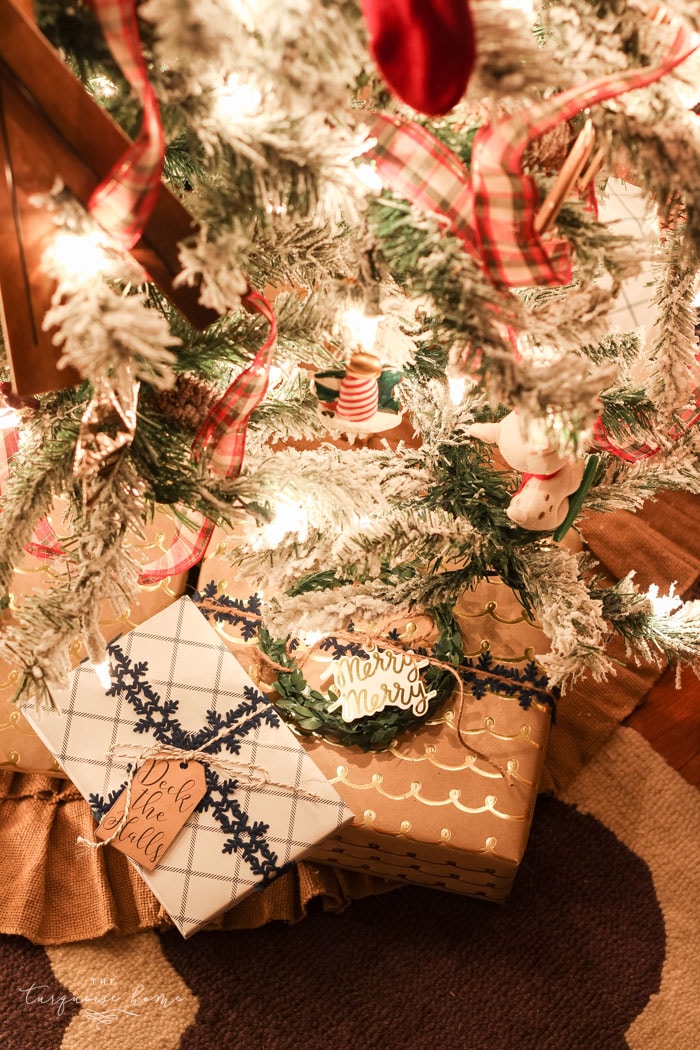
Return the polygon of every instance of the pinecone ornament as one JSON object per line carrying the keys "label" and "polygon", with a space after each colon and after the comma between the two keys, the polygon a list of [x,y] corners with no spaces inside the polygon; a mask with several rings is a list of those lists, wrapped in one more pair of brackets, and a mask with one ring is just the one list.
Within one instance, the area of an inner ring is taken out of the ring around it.
{"label": "pinecone ornament", "polygon": [[193,432],[197,431],[205,419],[212,404],[219,397],[219,392],[215,386],[202,380],[190,373],[179,373],[173,388],[158,393],[155,398],[156,408],[175,423]]}

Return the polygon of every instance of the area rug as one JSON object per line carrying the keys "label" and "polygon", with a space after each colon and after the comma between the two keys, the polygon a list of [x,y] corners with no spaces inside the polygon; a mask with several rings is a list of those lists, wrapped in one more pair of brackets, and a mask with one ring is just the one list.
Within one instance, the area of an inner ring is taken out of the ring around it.
{"label": "area rug", "polygon": [[7,1050],[134,1050],[374,1050],[457,1048],[470,1050],[684,1050],[697,1045],[700,1018],[700,797],[632,729],[619,729],[562,797],[539,798],[531,839],[510,900],[501,906],[410,886],[355,902],[341,915],[315,910],[299,925],[276,923],[254,930],[200,933],[187,942],[174,932],[149,932],[42,948],[18,937],[0,937],[0,1044]]}

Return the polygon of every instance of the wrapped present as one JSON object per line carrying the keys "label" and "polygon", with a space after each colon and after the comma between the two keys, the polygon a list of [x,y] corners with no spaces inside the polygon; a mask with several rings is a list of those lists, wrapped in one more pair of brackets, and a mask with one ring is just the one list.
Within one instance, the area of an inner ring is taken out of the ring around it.
{"label": "wrapped present", "polygon": [[[0,659],[0,767],[19,772],[45,772],[55,776],[64,775],[54,757],[37,735],[20,710],[12,701],[21,677],[20,669]],[[106,641],[128,631],[166,607],[183,594],[187,577],[182,573],[149,586],[140,585],[132,605],[118,613],[105,601],[100,623]],[[8,623],[24,597],[51,587],[65,570],[65,561],[61,558],[53,559],[26,553],[21,566],[15,573],[9,597],[9,607],[0,614],[0,624]],[[166,550],[176,529],[176,521],[172,514],[164,511],[157,514],[153,523],[145,527],[143,537],[132,536],[128,541],[136,559],[145,564],[155,559]],[[73,657],[76,665],[82,657],[81,645],[78,641],[73,648]],[[61,521],[61,509],[59,503],[51,519],[56,523]]]}
{"label": "wrapped present", "polygon": [[[525,851],[534,810],[551,715],[551,699],[544,676],[531,659],[538,629],[524,620],[511,592],[503,585],[486,583],[462,605],[460,618],[468,653],[463,670],[463,692],[455,690],[449,703],[415,731],[400,734],[386,750],[366,753],[354,746],[342,746],[317,736],[303,737],[304,746],[353,811],[355,821],[314,850],[313,858],[324,863],[498,901],[505,900]],[[313,654],[303,667],[311,688],[333,679],[342,688],[347,669],[333,670],[347,659],[326,653]],[[359,661],[355,676],[372,707],[374,695],[386,691],[368,661]]]}
{"label": "wrapped present", "polygon": [[[312,858],[326,864],[500,901],[506,898],[524,853],[533,816],[554,700],[533,654],[547,650],[547,641],[540,627],[529,620],[508,586],[491,579],[463,597],[456,610],[465,650],[464,688],[419,729],[400,734],[387,750],[366,753],[354,746],[343,746],[317,735],[300,735],[301,742],[353,811],[354,820],[312,851]],[[261,608],[223,560],[223,541],[202,567],[200,594],[218,631],[241,662],[255,673],[255,628]],[[302,669],[310,688],[324,690],[341,685],[349,670],[343,660],[344,646],[325,645],[310,654]],[[388,693],[381,672],[365,678],[362,666],[356,676],[370,706],[377,704],[372,694]],[[408,621],[395,630],[397,635],[419,637],[426,625]],[[333,676],[334,665],[342,665],[340,674]]]}
{"label": "wrapped present", "polygon": [[[24,713],[91,807],[112,838],[112,845],[145,858],[137,869],[183,935],[187,936],[253,891],[264,886],[353,816],[267,700],[262,696],[189,598],[181,598],[138,628],[110,644],[110,688],[105,692],[93,668],[85,663],[76,668],[67,689],[53,696],[63,713],[50,712],[37,716],[30,702],[23,706]],[[201,765],[204,795],[166,850],[150,849],[177,809],[184,812],[193,778]],[[110,811],[121,795],[127,806],[123,821],[111,820]],[[184,767],[188,784],[177,786]]]}
{"label": "wrapped present", "polygon": [[[304,740],[304,745],[354,812],[354,821],[313,851],[313,858],[328,864],[502,902],[508,894],[526,847],[533,814],[550,717],[548,705],[533,700],[524,711],[512,697],[501,697],[489,691],[461,712],[453,706],[384,752],[364,753],[355,747],[343,748],[317,738]],[[481,752],[478,756],[468,749],[469,745]]]}

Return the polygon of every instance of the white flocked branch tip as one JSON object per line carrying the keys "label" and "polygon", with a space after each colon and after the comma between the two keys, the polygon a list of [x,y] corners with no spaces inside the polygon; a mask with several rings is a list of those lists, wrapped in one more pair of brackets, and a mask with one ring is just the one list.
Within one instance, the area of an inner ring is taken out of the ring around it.
{"label": "white flocked branch tip", "polygon": [[659,589],[657,584],[651,584],[647,592],[647,597],[651,604],[654,615],[660,617],[667,617],[680,608],[683,603],[679,595],[675,594],[675,583],[671,585],[668,595],[663,595],[659,594]]}

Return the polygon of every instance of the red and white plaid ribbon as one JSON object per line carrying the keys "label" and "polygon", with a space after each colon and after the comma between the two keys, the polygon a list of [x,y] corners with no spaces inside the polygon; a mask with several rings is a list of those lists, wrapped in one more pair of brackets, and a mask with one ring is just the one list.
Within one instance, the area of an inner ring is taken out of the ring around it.
{"label": "red and white plaid ribbon", "polygon": [[[229,478],[239,475],[243,463],[246,434],[250,416],[262,399],[266,391],[277,335],[276,319],[271,304],[258,292],[250,291],[243,301],[248,308],[261,314],[270,324],[269,336],[251,363],[234,381],[211,409],[193,441],[192,451],[196,457],[206,457],[210,469],[213,473]],[[204,556],[215,526],[202,515],[181,507],[180,509],[195,526],[191,530],[180,525],[171,545],[162,557],[145,568],[139,580],[142,585],[155,584],[167,577],[186,572]]]}
{"label": "red and white plaid ribbon", "polygon": [[674,42],[661,65],[615,74],[573,87],[533,107],[524,107],[508,118],[480,128],[472,145],[471,174],[451,151],[419,125],[395,116],[377,115],[368,134],[377,141],[368,154],[374,158],[379,175],[387,186],[413,203],[447,219],[453,231],[497,287],[521,287],[568,284],[572,275],[572,247],[563,237],[542,238],[534,229],[539,200],[536,182],[522,171],[522,157],[530,142],[586,108],[637,88],[648,86],[672,70],[697,49],[697,39],[687,26],[671,21],[677,27]]}
{"label": "red and white plaid ribbon", "polygon": [[165,141],[156,95],[149,81],[140,41],[135,9],[135,0],[91,0],[107,43],[116,61],[143,106],[142,126],[138,136],[93,193],[88,204],[88,209],[97,222],[125,249],[130,249],[138,242],[154,208],[159,193]]}
{"label": "red and white plaid ribbon", "polygon": [[[639,443],[631,442],[622,446],[612,440],[605,427],[601,415],[594,424],[591,443],[598,450],[607,452],[628,463],[634,463],[651,457],[661,451],[661,446],[651,446],[645,443]],[[669,431],[668,436],[673,442],[679,442],[700,420],[700,387],[693,392],[694,406],[689,407],[682,412]]]}

